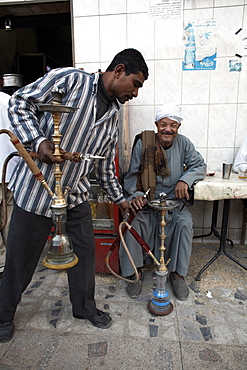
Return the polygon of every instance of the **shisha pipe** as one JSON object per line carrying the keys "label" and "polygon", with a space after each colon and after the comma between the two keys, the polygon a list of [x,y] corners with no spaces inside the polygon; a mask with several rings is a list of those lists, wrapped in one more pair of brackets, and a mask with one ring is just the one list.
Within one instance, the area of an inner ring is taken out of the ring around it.
{"label": "shisha pipe", "polygon": [[168,273],[167,265],[170,261],[170,258],[166,263],[165,261],[164,254],[166,249],[165,246],[164,241],[166,237],[165,232],[165,224],[166,226],[165,218],[165,214],[167,210],[173,209],[179,205],[179,201],[166,200],[166,193],[159,193],[159,199],[147,203],[154,209],[160,210],[161,214],[161,220],[160,224],[161,228],[161,232],[160,237],[161,241],[160,252],[160,264],[158,269],[156,269],[156,276],[157,284],[156,288],[153,292],[153,297],[148,304],[148,308],[150,312],[156,315],[162,316],[167,315],[173,310],[173,306],[169,299],[169,295],[166,289],[165,285]]}
{"label": "shisha pipe", "polygon": [[[144,250],[146,252],[151,256],[158,267],[156,270],[156,278],[157,284],[156,288],[153,292],[153,297],[148,304],[148,308],[151,313],[161,316],[167,315],[173,310],[173,306],[169,299],[169,295],[165,285],[168,273],[167,266],[170,261],[165,262],[165,258],[164,253],[166,249],[164,242],[166,236],[165,233],[165,215],[166,211],[176,208],[179,204],[179,201],[166,200],[166,193],[160,193],[159,198],[150,202],[147,202],[150,207],[161,211],[161,220],[160,224],[161,228],[160,240],[161,238],[160,255],[160,262],[154,257],[150,250],[150,248],[137,232],[129,225],[133,220],[134,216],[130,215],[127,222],[122,222],[119,226],[119,235],[108,252],[106,259],[106,264],[108,268],[112,273],[112,274],[121,279],[131,283],[135,283],[139,281],[139,275],[133,260],[123,239],[123,234],[128,229]],[[119,244],[121,240],[131,264],[134,269],[136,278],[135,280],[126,279],[116,274],[109,266],[109,258],[111,253]],[[125,225],[123,231],[121,225]]]}
{"label": "shisha pipe", "polygon": [[[67,186],[63,194],[61,183],[61,178],[63,173],[60,167],[60,163],[55,163],[53,172],[55,179],[55,190],[51,205],[51,209],[54,226],[54,235],[47,240],[48,248],[47,255],[42,262],[45,267],[57,270],[65,269],[73,267],[78,263],[79,259],[73,252],[72,243],[65,231],[65,226],[67,219],[67,202],[65,198],[69,189]],[[53,100],[52,98],[52,104],[39,104],[38,108],[40,111],[52,113],[54,127],[54,131],[52,135],[52,140],[55,147],[53,156],[61,160],[60,145],[62,135],[59,133],[60,120],[61,114],[74,112],[78,108],[74,107],[63,106],[61,103],[64,96],[65,95],[62,90],[56,89],[52,91]]]}
{"label": "shisha pipe", "polygon": [[[72,243],[65,231],[65,226],[67,219],[67,202],[65,198],[69,189],[66,186],[63,194],[61,183],[62,172],[59,163],[56,163],[53,172],[55,179],[55,193],[51,205],[51,209],[54,226],[54,235],[47,240],[48,248],[47,256],[41,261],[45,267],[57,270],[66,269],[72,267],[78,263],[79,259],[73,252]],[[61,105],[64,94],[61,90],[57,89],[52,92],[53,97],[52,104],[39,104],[38,107],[40,111],[52,113],[54,128],[54,133],[51,135],[55,146],[54,156],[60,159],[79,162],[82,160],[100,159],[105,157],[94,156],[90,154],[74,153],[65,153],[63,159],[60,150],[61,135],[59,131],[61,113],[70,113],[79,108],[65,106]]]}

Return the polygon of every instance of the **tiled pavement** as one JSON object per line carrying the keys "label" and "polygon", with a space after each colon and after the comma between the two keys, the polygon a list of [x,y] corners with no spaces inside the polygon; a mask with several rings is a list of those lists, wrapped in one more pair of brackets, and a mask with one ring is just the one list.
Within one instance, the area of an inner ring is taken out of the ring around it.
{"label": "tiled pavement", "polygon": [[[209,369],[247,369],[247,272],[222,254],[209,269],[205,271],[200,282],[195,281],[195,276],[200,269],[214,254],[218,247],[214,245],[204,245],[194,244],[189,274],[186,280],[191,288],[188,301],[182,302],[175,299],[168,279],[167,286],[174,309],[168,316],[155,316],[148,311],[147,306],[155,286],[155,280],[150,266],[145,269],[142,295],[136,300],[130,299],[125,290],[126,283],[108,274],[96,274],[96,298],[98,308],[110,312],[113,319],[112,327],[105,330],[95,328],[88,321],[72,318],[66,272],[58,272],[44,268],[40,262],[31,283],[24,294],[15,318],[16,334],[10,342],[0,345],[0,369],[76,370],[83,369],[103,370],[116,369],[124,370],[135,369],[179,369],[188,370]],[[231,253],[247,264],[247,247],[235,246]]]}

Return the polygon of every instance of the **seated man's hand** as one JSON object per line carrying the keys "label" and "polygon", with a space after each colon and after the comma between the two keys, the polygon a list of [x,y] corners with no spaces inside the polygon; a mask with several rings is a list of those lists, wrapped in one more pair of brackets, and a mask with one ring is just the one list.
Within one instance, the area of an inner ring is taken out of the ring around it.
{"label": "seated man's hand", "polygon": [[185,198],[188,200],[190,199],[189,194],[189,188],[187,184],[188,183],[182,182],[184,181],[179,181],[176,186],[175,190],[175,194],[176,198],[180,199]]}
{"label": "seated man's hand", "polygon": [[142,209],[143,206],[145,205],[146,201],[144,197],[145,196],[141,196],[139,195],[132,199],[131,204],[133,207],[133,208],[137,210]]}
{"label": "seated man's hand", "polygon": [[38,148],[39,158],[40,158],[42,162],[44,162],[48,164],[58,163],[62,163],[63,161],[63,159],[58,158],[53,155],[54,151],[54,143],[48,140],[43,140],[45,141],[42,141]]}

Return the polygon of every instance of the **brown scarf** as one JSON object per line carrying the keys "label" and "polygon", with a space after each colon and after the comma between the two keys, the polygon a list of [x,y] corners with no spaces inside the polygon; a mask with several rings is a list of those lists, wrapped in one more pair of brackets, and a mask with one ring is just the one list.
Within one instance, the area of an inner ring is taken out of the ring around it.
{"label": "brown scarf", "polygon": [[163,178],[168,176],[170,173],[166,152],[160,143],[157,134],[153,131],[144,131],[135,137],[134,145],[140,137],[142,141],[142,157],[140,167],[138,172],[137,187],[138,191],[146,192],[150,188],[149,196],[147,197],[151,200],[154,200],[155,198],[156,176],[159,175]]}

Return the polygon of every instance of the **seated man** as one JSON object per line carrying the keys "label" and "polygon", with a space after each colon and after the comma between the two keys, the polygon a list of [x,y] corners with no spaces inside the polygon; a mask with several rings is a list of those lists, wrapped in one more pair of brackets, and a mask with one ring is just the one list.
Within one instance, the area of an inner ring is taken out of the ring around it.
{"label": "seated man", "polygon": [[[178,133],[182,119],[180,106],[170,103],[158,108],[155,119],[155,123],[158,132],[150,131],[145,131],[136,136],[133,148],[129,170],[124,180],[124,188],[134,209],[139,210],[131,225],[141,235],[159,261],[160,255],[160,224],[160,212],[145,204],[144,194],[150,187],[149,200],[157,199],[161,192],[167,193],[167,200],[179,200],[180,206],[166,212],[165,240],[166,254],[166,259],[171,258],[168,268],[170,272],[170,279],[174,293],[179,300],[186,300],[189,292],[183,277],[187,275],[192,246],[193,230],[192,216],[185,204],[190,198],[190,193],[194,184],[205,177],[206,171],[206,166],[202,157],[188,138]],[[145,260],[147,264],[147,255],[128,231],[125,236],[125,241],[139,272],[140,282],[127,284],[127,292],[132,299],[140,295],[142,288],[142,282],[141,269]],[[132,278],[133,268],[122,245],[120,245],[119,256],[122,275]]]}
{"label": "seated man", "polygon": [[238,173],[238,169],[239,169],[243,172],[247,172],[247,138],[246,138],[241,145],[234,162],[233,167],[233,171]]}

